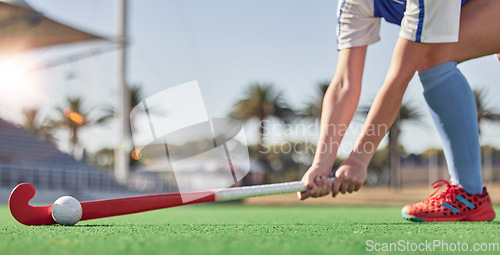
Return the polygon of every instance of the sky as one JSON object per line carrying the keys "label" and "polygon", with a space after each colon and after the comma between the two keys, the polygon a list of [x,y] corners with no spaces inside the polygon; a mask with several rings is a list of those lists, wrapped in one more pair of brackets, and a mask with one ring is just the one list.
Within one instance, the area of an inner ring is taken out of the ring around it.
{"label": "sky", "polygon": [[[182,83],[197,80],[209,117],[225,117],[230,111],[233,104],[240,99],[249,84],[256,82],[273,84],[294,108],[299,108],[316,96],[318,82],[332,79],[336,66],[337,51],[336,38],[336,0],[273,0],[232,1],[212,0],[130,0],[128,16],[130,45],[128,49],[127,76],[128,84],[142,84],[145,98]],[[40,106],[46,116],[54,116],[54,110],[68,96],[80,95],[84,97],[88,106],[97,109],[113,103],[116,80],[116,57],[114,51],[51,68],[32,71],[4,71],[0,77],[0,117],[16,122],[21,122],[21,109],[30,106]],[[80,29],[108,38],[114,38],[117,34],[116,24],[115,1],[90,0],[82,1],[50,0],[25,0],[33,7],[49,17]],[[383,81],[390,62],[399,27],[382,21],[381,41],[369,47],[364,73],[361,100],[362,104],[370,104]],[[421,125],[403,125],[401,141],[407,152],[419,153],[431,147],[440,147],[439,139],[426,108],[420,82],[415,77],[409,85],[404,101],[416,107],[425,116]],[[489,106],[500,110],[500,101],[494,96],[500,94],[500,63],[494,56],[488,56],[459,65],[473,88],[487,88]],[[98,49],[109,49],[112,45],[108,42],[96,42],[46,48],[26,53],[1,62],[8,61],[9,65],[35,68],[53,60]],[[111,146],[115,141],[112,124],[86,130],[82,135],[85,147],[92,152],[104,146]],[[500,147],[500,128],[494,124],[486,124],[481,139],[483,143]],[[249,145],[257,141],[257,129],[255,123],[249,123],[245,128]],[[360,128],[360,123],[355,122],[344,144],[352,144]],[[15,80],[16,87],[5,82],[6,76],[11,81]],[[345,154],[350,150],[348,145],[340,151]],[[308,139],[314,142],[316,138],[313,133]],[[294,138],[303,134],[296,131]],[[269,140],[279,142],[280,137]]]}

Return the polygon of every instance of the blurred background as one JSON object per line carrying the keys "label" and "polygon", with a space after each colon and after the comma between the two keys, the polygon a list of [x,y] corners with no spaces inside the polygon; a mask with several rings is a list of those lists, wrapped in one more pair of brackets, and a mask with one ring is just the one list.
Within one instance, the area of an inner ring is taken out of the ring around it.
{"label": "blurred background", "polygon": [[[140,122],[133,119],[128,123],[130,109],[148,97],[169,88],[191,81],[198,81],[208,116],[237,118],[243,121],[251,160],[250,172],[237,186],[300,180],[312,161],[318,136],[322,97],[336,69],[336,1],[262,0],[249,1],[155,0],[148,1],[128,0],[105,1],[23,0],[0,0],[0,203],[6,203],[10,192],[19,182],[33,183],[38,191],[35,202],[53,201],[62,194],[72,195],[81,200],[117,197],[140,193],[177,192],[176,180],[167,166],[155,164],[155,152],[150,152],[147,157],[135,152],[129,134]],[[405,96],[398,120],[380,146],[369,167],[367,186],[400,192],[425,186],[440,178],[448,178],[446,166],[438,136],[427,110],[418,76],[412,80]],[[500,181],[500,139],[499,62],[495,56],[487,56],[458,65],[475,91],[483,157],[483,178],[489,186]],[[369,47],[365,68],[360,106],[340,148],[337,166],[348,155],[360,130],[369,107],[385,77],[399,29],[382,21],[381,41]],[[189,151],[194,144],[183,144],[183,149]]]}

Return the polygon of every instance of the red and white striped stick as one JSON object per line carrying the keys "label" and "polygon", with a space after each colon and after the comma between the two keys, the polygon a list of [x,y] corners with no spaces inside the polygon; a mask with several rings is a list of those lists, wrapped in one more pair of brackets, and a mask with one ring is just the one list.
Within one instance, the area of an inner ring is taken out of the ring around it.
{"label": "red and white striped stick", "polygon": [[[245,198],[306,191],[307,189],[301,181],[283,183],[231,188],[207,191],[181,193],[174,193],[150,195],[123,198],[89,201],[81,202],[83,213],[81,221],[136,213],[191,204],[236,200]],[[9,199],[9,207],[14,218],[21,223],[27,225],[51,225],[56,223],[52,216],[52,205],[46,206],[32,206],[28,203],[34,196],[36,192],[34,186],[28,183],[21,183],[14,188]]]}

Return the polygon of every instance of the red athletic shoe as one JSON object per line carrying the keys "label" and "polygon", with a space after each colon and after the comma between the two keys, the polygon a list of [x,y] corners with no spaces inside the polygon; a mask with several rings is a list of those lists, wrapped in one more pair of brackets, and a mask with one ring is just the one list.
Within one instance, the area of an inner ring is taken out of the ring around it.
{"label": "red athletic shoe", "polygon": [[[451,185],[447,180],[438,180],[430,186],[437,189],[430,197],[423,201],[412,205],[406,205],[402,210],[402,215],[404,219],[420,222],[458,221],[490,221],[494,219],[495,215],[489,195],[484,186],[482,195],[473,195],[467,194],[461,187]],[[442,186],[446,186],[446,190],[436,195],[435,195]]]}

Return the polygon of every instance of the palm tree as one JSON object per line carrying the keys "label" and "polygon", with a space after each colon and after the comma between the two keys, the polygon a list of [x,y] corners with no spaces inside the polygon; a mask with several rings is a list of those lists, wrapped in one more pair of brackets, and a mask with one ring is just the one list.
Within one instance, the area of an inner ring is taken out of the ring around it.
{"label": "palm tree", "polygon": [[[142,86],[138,84],[134,84],[134,85],[127,86],[129,98],[128,103],[129,101],[129,111],[128,115],[130,116],[130,114],[133,108],[140,103],[143,99],[143,91]],[[105,114],[99,119],[100,122],[104,122],[114,117],[114,107],[112,106],[107,106],[104,110]],[[130,122],[130,127],[129,134],[132,134],[132,131],[136,131],[135,126],[133,119]]]}
{"label": "palm tree", "polygon": [[[389,151],[387,161],[388,168],[388,172],[386,173],[389,177],[389,183],[391,187],[399,189],[402,185],[401,164],[400,165],[401,154],[401,150],[399,141],[399,137],[401,132],[401,125],[405,123],[412,122],[420,124],[423,116],[415,107],[407,103],[402,103],[399,111],[393,123],[388,132],[388,147]],[[361,113],[366,116],[368,114],[370,107],[360,107],[359,113]]]}
{"label": "palm tree", "polygon": [[[135,115],[131,115],[133,108],[139,104],[144,100],[143,91],[143,87],[139,84],[128,85],[127,87],[129,99],[128,98],[129,105],[128,110],[129,108],[128,116],[135,117]],[[103,109],[104,115],[97,121],[101,122],[105,122],[114,118],[115,116],[115,111],[114,106],[107,106]],[[132,155],[132,157],[132,159],[129,158],[129,165],[132,166],[135,164],[138,159],[133,157],[137,155],[133,155],[132,154],[134,148],[129,148],[129,155]],[[134,119],[130,119],[130,123],[128,133],[131,134],[136,131]],[[164,114],[157,111],[149,109],[149,113],[152,114],[159,115]]]}
{"label": "palm tree", "polygon": [[304,108],[299,114],[299,116],[305,118],[313,119],[315,120],[320,118],[321,117],[321,113],[323,101],[326,92],[329,86],[330,82],[328,81],[323,81],[318,83],[316,91],[317,92],[315,96],[310,99],[306,104]]}
{"label": "palm tree", "polygon": [[274,117],[287,123],[293,119],[295,115],[293,110],[285,103],[282,97],[282,93],[274,91],[272,84],[268,84],[252,83],[247,89],[243,99],[235,103],[233,110],[229,115],[233,118],[239,119],[245,121],[256,118],[259,120],[259,147],[263,147],[263,143],[265,128],[265,122],[269,117]]}
{"label": "palm tree", "polygon": [[48,119],[39,120],[40,116],[40,107],[29,107],[22,110],[24,116],[24,120],[22,124],[22,127],[27,130],[34,134],[38,137],[46,141],[55,142],[55,138],[52,132],[52,128],[48,124]]}
{"label": "palm tree", "polygon": [[[481,136],[481,123],[487,122],[500,123],[500,113],[496,110],[485,103],[487,100],[486,98],[487,92],[481,89],[477,90],[473,90],[474,97],[475,99],[478,118],[478,131]],[[485,180],[492,182],[493,176],[493,171],[491,163],[492,161],[492,149],[490,146],[486,146],[484,152],[484,161],[485,165],[484,166]]]}
{"label": "palm tree", "polygon": [[71,150],[74,155],[76,149],[80,144],[79,133],[83,128],[91,126],[100,122],[102,119],[92,118],[93,113],[93,109],[86,109],[83,105],[83,98],[76,96],[78,97],[67,97],[65,102],[65,106],[57,108],[59,116],[57,119],[50,121],[50,127],[57,129],[65,129],[69,131],[70,135],[70,140]]}
{"label": "palm tree", "polygon": [[487,101],[486,97],[487,93],[483,90],[473,90],[473,92],[476,104],[478,119],[478,125],[479,129],[478,131],[481,135],[481,123],[486,122],[495,122],[500,123],[500,113],[496,110],[486,105],[485,102]]}
{"label": "palm tree", "polygon": [[392,187],[399,189],[402,187],[402,177],[400,160],[401,156],[400,146],[399,141],[400,131],[400,125],[404,123],[413,122],[418,122],[422,120],[422,114],[414,107],[406,103],[403,103],[393,124],[389,130],[389,165],[391,173],[390,183]]}

